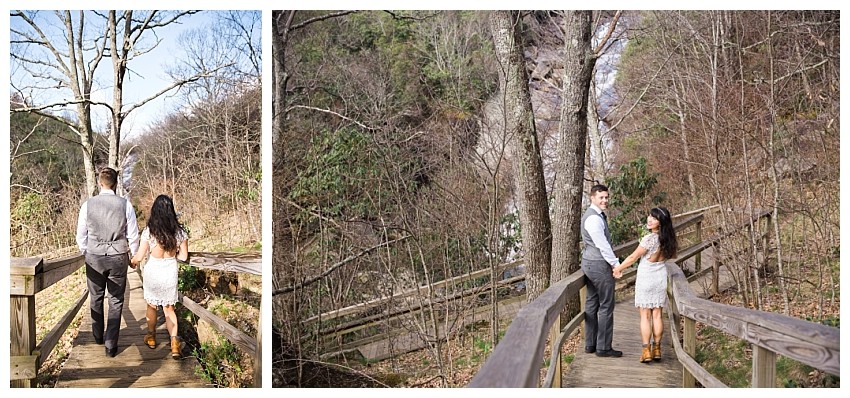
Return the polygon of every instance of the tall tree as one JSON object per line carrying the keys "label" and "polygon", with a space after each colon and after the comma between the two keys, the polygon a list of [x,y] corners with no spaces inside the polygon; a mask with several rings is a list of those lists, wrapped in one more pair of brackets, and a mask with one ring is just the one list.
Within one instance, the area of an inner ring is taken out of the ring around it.
{"label": "tall tree", "polygon": [[520,13],[516,11],[493,11],[490,16],[490,24],[494,46],[500,68],[499,73],[502,101],[504,134],[509,138],[509,147],[520,222],[522,231],[524,258],[527,271],[526,281],[527,291],[527,301],[532,301],[548,287],[551,255],[551,229],[540,147],[537,135],[528,85],[528,76],[523,55],[523,47],[520,32]]}
{"label": "tall tree", "polygon": [[556,282],[579,270],[579,239],[585,165],[585,148],[587,139],[588,95],[592,74],[597,57],[591,46],[591,33],[592,11],[566,11],[564,17],[565,51],[564,55],[565,71],[563,86],[559,132],[560,138],[557,149],[559,160],[555,165],[557,176],[554,187],[554,201],[551,281]]}
{"label": "tall tree", "polygon": [[[79,136],[84,161],[87,196],[96,193],[94,133],[92,114],[93,106],[104,106],[110,113],[108,141],[109,145],[107,165],[120,170],[120,156],[121,128],[128,115],[145,104],[185,84],[206,75],[211,71],[177,80],[152,95],[133,104],[126,104],[123,95],[124,84],[133,59],[154,49],[161,41],[153,39],[156,30],[175,23],[180,19],[198,11],[163,11],[135,12],[129,9],[120,13],[112,9],[106,13],[68,10],[53,12],[63,28],[58,31],[51,30],[49,21],[38,16],[38,11],[12,11],[10,16],[24,22],[11,29],[12,60],[20,65],[27,75],[23,80],[12,84],[27,101],[23,106],[13,108],[12,112],[36,112],[64,123]],[[111,83],[112,94],[111,103],[94,101],[91,95],[98,77],[97,70],[104,57],[110,57],[113,67]],[[57,88],[66,92],[44,104],[36,104],[31,96],[37,92],[43,93]],[[74,106],[75,120],[58,116],[50,111]]]}

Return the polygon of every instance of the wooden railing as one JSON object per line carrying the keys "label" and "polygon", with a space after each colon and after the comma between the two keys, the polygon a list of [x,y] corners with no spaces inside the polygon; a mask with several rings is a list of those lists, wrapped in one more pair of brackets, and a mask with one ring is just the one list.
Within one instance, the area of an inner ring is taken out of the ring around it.
{"label": "wooden railing", "polygon": [[[550,363],[543,386],[560,386],[560,348],[569,336],[573,334],[583,322],[584,315],[585,277],[581,270],[552,285],[532,302],[527,304],[515,317],[502,340],[497,345],[491,355],[470,383],[469,387],[537,387],[539,382],[540,365],[543,361],[544,349],[548,341],[554,341]],[[581,298],[581,311],[560,329],[560,314],[568,301],[577,296]],[[705,216],[701,213],[679,218],[675,226],[677,233],[683,233],[692,227],[699,229]],[[614,247],[615,254],[619,257],[630,254],[640,242],[636,239]],[[627,280],[633,277],[636,271],[633,266],[620,280]]]}
{"label": "wooden railing", "polygon": [[[323,341],[328,342],[354,334],[376,325],[399,320],[412,313],[426,309],[431,305],[447,303],[477,295],[492,288],[490,284],[464,288],[457,291],[453,288],[462,285],[466,282],[480,278],[488,278],[493,271],[487,268],[433,282],[430,286],[424,285],[349,306],[315,315],[302,321],[303,325],[317,325],[316,333]],[[386,338],[392,334],[381,333],[380,335],[368,336],[348,341],[340,346],[337,351],[321,354],[325,357],[331,357],[354,350],[363,345]],[[524,274],[498,281],[496,287],[507,286],[524,280]],[[501,274],[502,271],[520,266],[524,261],[520,260],[502,264],[496,267],[496,273]],[[430,289],[438,291],[434,299],[428,298],[411,302],[405,299],[412,297],[421,297]],[[306,335],[301,338],[304,343],[314,339],[317,335]],[[374,308],[385,307],[378,313],[372,313]],[[437,338],[446,338],[445,334]]]}
{"label": "wooden railing", "polygon": [[[754,345],[753,387],[772,386],[776,353],[782,354],[819,369],[838,375],[839,346],[838,329],[777,314],[723,305],[696,298],[680,268],[684,261],[719,243],[729,235],[750,226],[755,221],[765,218],[770,231],[770,212],[762,210],[725,235],[717,234],[680,251],[678,258],[669,261],[667,266],[671,277],[671,302],[676,309],[667,312],[672,318],[673,341],[678,344],[678,327],[680,318],[685,317],[685,344],[676,348],[676,352],[685,369],[683,387],[693,387],[695,379],[708,388],[723,385],[699,366],[693,358],[695,347],[695,322],[700,321],[745,339]],[[545,387],[560,387],[560,349],[567,337],[578,329],[584,318],[584,273],[579,271],[549,287],[546,291],[520,311],[491,355],[470,383],[468,387],[538,387],[544,350],[548,341],[552,342],[550,365],[543,383]],[[582,300],[582,310],[560,330],[559,316],[566,302],[578,295]],[[702,214],[685,218],[676,224],[677,233],[683,233],[691,225],[696,226],[697,235],[701,236]],[[714,266],[691,276],[690,281],[707,272],[713,272],[712,291],[718,291],[719,261],[715,261]],[[639,242],[635,240],[615,248],[617,256],[630,253]],[[633,267],[623,278],[637,272]],[[763,244],[766,251],[769,244],[765,239]]]}
{"label": "wooden railing", "polygon": [[[88,290],[84,291],[71,307],[45,336],[40,342],[36,342],[36,294],[71,275],[85,265],[85,257],[80,254],[74,254],[55,259],[46,260],[42,257],[20,258],[10,258],[10,375],[11,387],[32,387],[31,382],[36,376],[39,369],[56,345],[88,298]],[[229,340],[253,357],[255,370],[254,381],[256,387],[261,386],[261,325],[258,326],[258,337],[254,339],[235,328],[180,293],[181,303],[200,318],[208,322]],[[249,272],[253,269],[259,270],[261,260],[259,256],[251,254],[190,252],[189,264],[203,268],[215,268],[230,271]]]}
{"label": "wooden railing", "polygon": [[32,258],[12,258],[10,264],[10,379],[12,387],[31,387],[31,379],[35,378],[42,363],[53,349],[88,297],[88,291],[85,291],[40,342],[36,342],[36,304],[35,300],[36,294],[69,276],[84,265],[84,256],[78,254],[47,261],[40,257]]}
{"label": "wooden railing", "polygon": [[[456,286],[471,280],[489,277],[493,272],[489,267],[439,281],[433,282],[430,286],[424,285],[353,305],[315,315],[302,321],[302,325],[322,324],[315,332],[325,341],[331,341],[388,321],[398,319],[407,314],[421,310],[431,304],[441,304],[479,294],[492,288],[490,283],[449,293],[449,287]],[[696,226],[696,231],[700,231],[703,217],[702,213],[679,216],[675,227],[679,230],[687,230],[692,226]],[[374,342],[378,338],[367,337],[347,342],[341,346],[341,351],[327,353],[322,355],[332,356],[356,349],[361,345]],[[426,299],[410,303],[404,299],[420,295],[432,289],[447,292],[439,295],[433,301]],[[613,248],[619,256],[628,254],[638,245],[637,239]],[[497,287],[506,286],[524,281],[526,276],[522,274],[495,282]],[[525,262],[522,259],[498,265],[495,273],[521,266]],[[366,314],[372,309],[397,304],[393,307],[385,309],[376,314]],[[302,339],[302,344],[315,339],[316,335],[304,335]],[[634,275],[627,272],[623,280],[627,280]]]}

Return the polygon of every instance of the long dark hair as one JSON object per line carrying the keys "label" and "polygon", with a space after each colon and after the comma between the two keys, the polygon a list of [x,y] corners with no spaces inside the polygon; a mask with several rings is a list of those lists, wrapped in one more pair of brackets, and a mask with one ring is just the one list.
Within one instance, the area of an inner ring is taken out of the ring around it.
{"label": "long dark hair", "polygon": [[166,195],[159,195],[155,200],[151,208],[150,217],[147,225],[151,234],[157,241],[160,246],[167,252],[172,252],[178,250],[178,244],[175,236],[179,231],[184,229],[182,224],[178,221],[172,199]]}
{"label": "long dark hair", "polygon": [[650,215],[659,221],[659,233],[658,231],[661,252],[665,260],[674,258],[677,254],[678,247],[677,240],[670,213],[665,207],[657,207],[650,210]]}

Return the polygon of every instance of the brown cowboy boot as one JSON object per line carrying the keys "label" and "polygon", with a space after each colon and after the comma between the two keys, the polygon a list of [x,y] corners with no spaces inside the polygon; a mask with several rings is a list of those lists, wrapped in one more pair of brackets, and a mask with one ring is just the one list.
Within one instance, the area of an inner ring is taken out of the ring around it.
{"label": "brown cowboy boot", "polygon": [[147,346],[152,349],[155,349],[157,344],[156,341],[155,335],[155,331],[148,331],[146,335],[144,337],[144,341]]}
{"label": "brown cowboy boot", "polygon": [[173,359],[181,359],[181,345],[179,340],[177,336],[171,336],[171,355]]}
{"label": "brown cowboy boot", "polygon": [[647,363],[652,361],[652,358],[649,345],[643,345],[642,352],[642,354],[640,358],[640,362],[643,363]]}

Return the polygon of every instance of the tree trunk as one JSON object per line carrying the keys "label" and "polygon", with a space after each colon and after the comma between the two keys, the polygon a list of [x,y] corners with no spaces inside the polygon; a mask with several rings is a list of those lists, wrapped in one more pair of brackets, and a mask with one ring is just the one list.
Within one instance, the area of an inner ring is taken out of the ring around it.
{"label": "tree trunk", "polygon": [[551,247],[551,230],[546,189],[544,179],[542,161],[528,86],[528,78],[523,53],[521,37],[519,31],[520,13],[516,11],[495,11],[490,14],[490,23],[497,59],[500,66],[499,77],[502,92],[505,135],[508,139],[514,178],[515,192],[522,233],[522,244],[526,268],[527,301],[531,301],[545,290],[549,283]]}
{"label": "tree trunk", "polygon": [[591,173],[590,180],[597,181],[601,183],[605,181],[605,155],[604,134],[599,127],[599,119],[597,109],[597,100],[595,94],[595,82],[592,81],[589,91],[588,108],[588,135],[590,138],[590,145],[587,145],[588,158]]}
{"label": "tree trunk", "polygon": [[272,94],[273,98],[272,105],[272,152],[273,170],[277,170],[283,163],[283,143],[280,138],[284,127],[284,110],[286,106],[287,74],[285,60],[286,46],[289,28],[292,23],[296,11],[273,11],[272,24]]}
{"label": "tree trunk", "polygon": [[[592,11],[567,11],[565,15],[565,74],[561,108],[560,139],[557,149],[559,160],[556,165],[557,178],[554,187],[554,218],[551,281],[555,283],[580,269],[579,239],[582,210],[583,179],[585,166],[584,157],[587,138],[587,125],[588,93],[596,58],[591,48],[591,25]],[[572,310],[578,309],[577,302],[571,304]]]}

